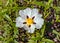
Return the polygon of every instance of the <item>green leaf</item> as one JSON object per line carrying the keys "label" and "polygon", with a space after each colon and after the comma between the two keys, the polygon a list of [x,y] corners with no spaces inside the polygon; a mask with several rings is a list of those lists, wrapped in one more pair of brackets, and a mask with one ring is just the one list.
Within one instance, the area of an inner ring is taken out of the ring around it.
{"label": "green leaf", "polygon": [[42,39],[42,41],[44,41],[46,43],[53,43],[55,42],[49,39]]}
{"label": "green leaf", "polygon": [[28,43],[37,43],[37,41],[31,40],[29,40]]}
{"label": "green leaf", "polygon": [[32,2],[31,3],[31,4],[35,4],[41,6],[45,6],[45,5],[42,1],[40,2],[34,1]]}
{"label": "green leaf", "polygon": [[0,38],[0,40],[3,40],[4,39],[1,35]]}
{"label": "green leaf", "polygon": [[5,13],[5,18],[9,21],[11,21],[11,18],[6,14]]}
{"label": "green leaf", "polygon": [[53,30],[53,33],[59,36],[60,36],[60,32],[59,34],[56,30]]}
{"label": "green leaf", "polygon": [[47,26],[43,25],[43,28],[41,30],[41,35],[39,36],[43,37],[44,36],[45,28]]}

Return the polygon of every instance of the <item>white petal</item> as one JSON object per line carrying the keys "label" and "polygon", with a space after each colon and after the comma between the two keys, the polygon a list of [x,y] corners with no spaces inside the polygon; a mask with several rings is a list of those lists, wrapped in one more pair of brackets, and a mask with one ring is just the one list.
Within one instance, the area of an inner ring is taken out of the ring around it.
{"label": "white petal", "polygon": [[35,8],[31,10],[33,11],[30,13],[32,13],[32,17],[37,15],[38,13],[38,9]]}
{"label": "white petal", "polygon": [[42,14],[38,14],[38,16],[42,17]]}
{"label": "white petal", "polygon": [[33,33],[35,30],[35,25],[32,24],[30,28],[28,30],[29,33]]}
{"label": "white petal", "polygon": [[35,25],[31,25],[31,27],[28,27],[26,24],[23,28],[29,32],[27,33],[33,33],[35,29]]}
{"label": "white petal", "polygon": [[41,18],[37,16],[34,20],[34,21],[36,24],[36,28],[39,29],[41,28],[44,22],[45,21]]}
{"label": "white petal", "polygon": [[34,8],[33,10],[32,8],[32,16],[31,14],[32,17],[37,16],[38,16],[42,17],[41,13],[40,15],[38,9]]}
{"label": "white petal", "polygon": [[19,15],[23,18],[25,19],[27,15],[28,16],[31,17],[31,9],[29,8],[25,8],[27,9],[21,10],[19,11]]}
{"label": "white petal", "polygon": [[23,10],[21,10],[20,9],[19,14],[22,18],[26,19],[26,16]]}
{"label": "white petal", "polygon": [[20,17],[17,17],[16,20],[16,27],[20,27],[20,28],[24,26],[23,22],[26,21]]}
{"label": "white petal", "polygon": [[29,8],[25,8],[27,9],[23,10],[25,15],[31,17],[31,9]]}
{"label": "white petal", "polygon": [[30,29],[29,28],[26,23],[23,28],[26,30]]}
{"label": "white petal", "polygon": [[33,10],[32,8],[32,14],[38,14],[38,9],[34,8]]}

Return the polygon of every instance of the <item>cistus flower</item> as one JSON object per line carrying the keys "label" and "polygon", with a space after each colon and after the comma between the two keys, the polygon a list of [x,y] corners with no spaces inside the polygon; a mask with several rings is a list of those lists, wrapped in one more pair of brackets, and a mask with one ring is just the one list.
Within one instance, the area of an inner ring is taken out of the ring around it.
{"label": "cistus flower", "polygon": [[38,9],[34,8],[34,9],[27,8],[24,10],[20,10],[19,13],[20,16],[16,18],[16,27],[22,28],[22,27],[30,33],[33,33],[35,29],[36,27],[36,29],[40,29],[42,26],[44,22],[44,19],[43,19],[41,14],[38,13]]}

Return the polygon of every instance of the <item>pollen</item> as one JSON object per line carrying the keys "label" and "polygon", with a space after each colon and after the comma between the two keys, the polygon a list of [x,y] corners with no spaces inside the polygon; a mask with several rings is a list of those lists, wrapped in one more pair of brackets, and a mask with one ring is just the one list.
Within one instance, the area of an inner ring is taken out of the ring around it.
{"label": "pollen", "polygon": [[26,21],[28,26],[32,24],[34,23],[32,22],[34,22],[32,18],[27,18]]}

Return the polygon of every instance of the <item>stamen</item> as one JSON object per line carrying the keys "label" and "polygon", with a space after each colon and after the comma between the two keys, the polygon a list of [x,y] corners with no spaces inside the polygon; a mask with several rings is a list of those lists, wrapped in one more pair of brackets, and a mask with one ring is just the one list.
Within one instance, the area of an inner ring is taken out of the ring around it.
{"label": "stamen", "polygon": [[34,19],[36,17],[34,16],[31,18]]}
{"label": "stamen", "polygon": [[34,21],[33,24],[36,24]]}
{"label": "stamen", "polygon": [[31,27],[31,25],[28,26]]}
{"label": "stamen", "polygon": [[29,18],[29,16],[26,17]]}
{"label": "stamen", "polygon": [[26,22],[23,22],[23,24],[26,24]]}

